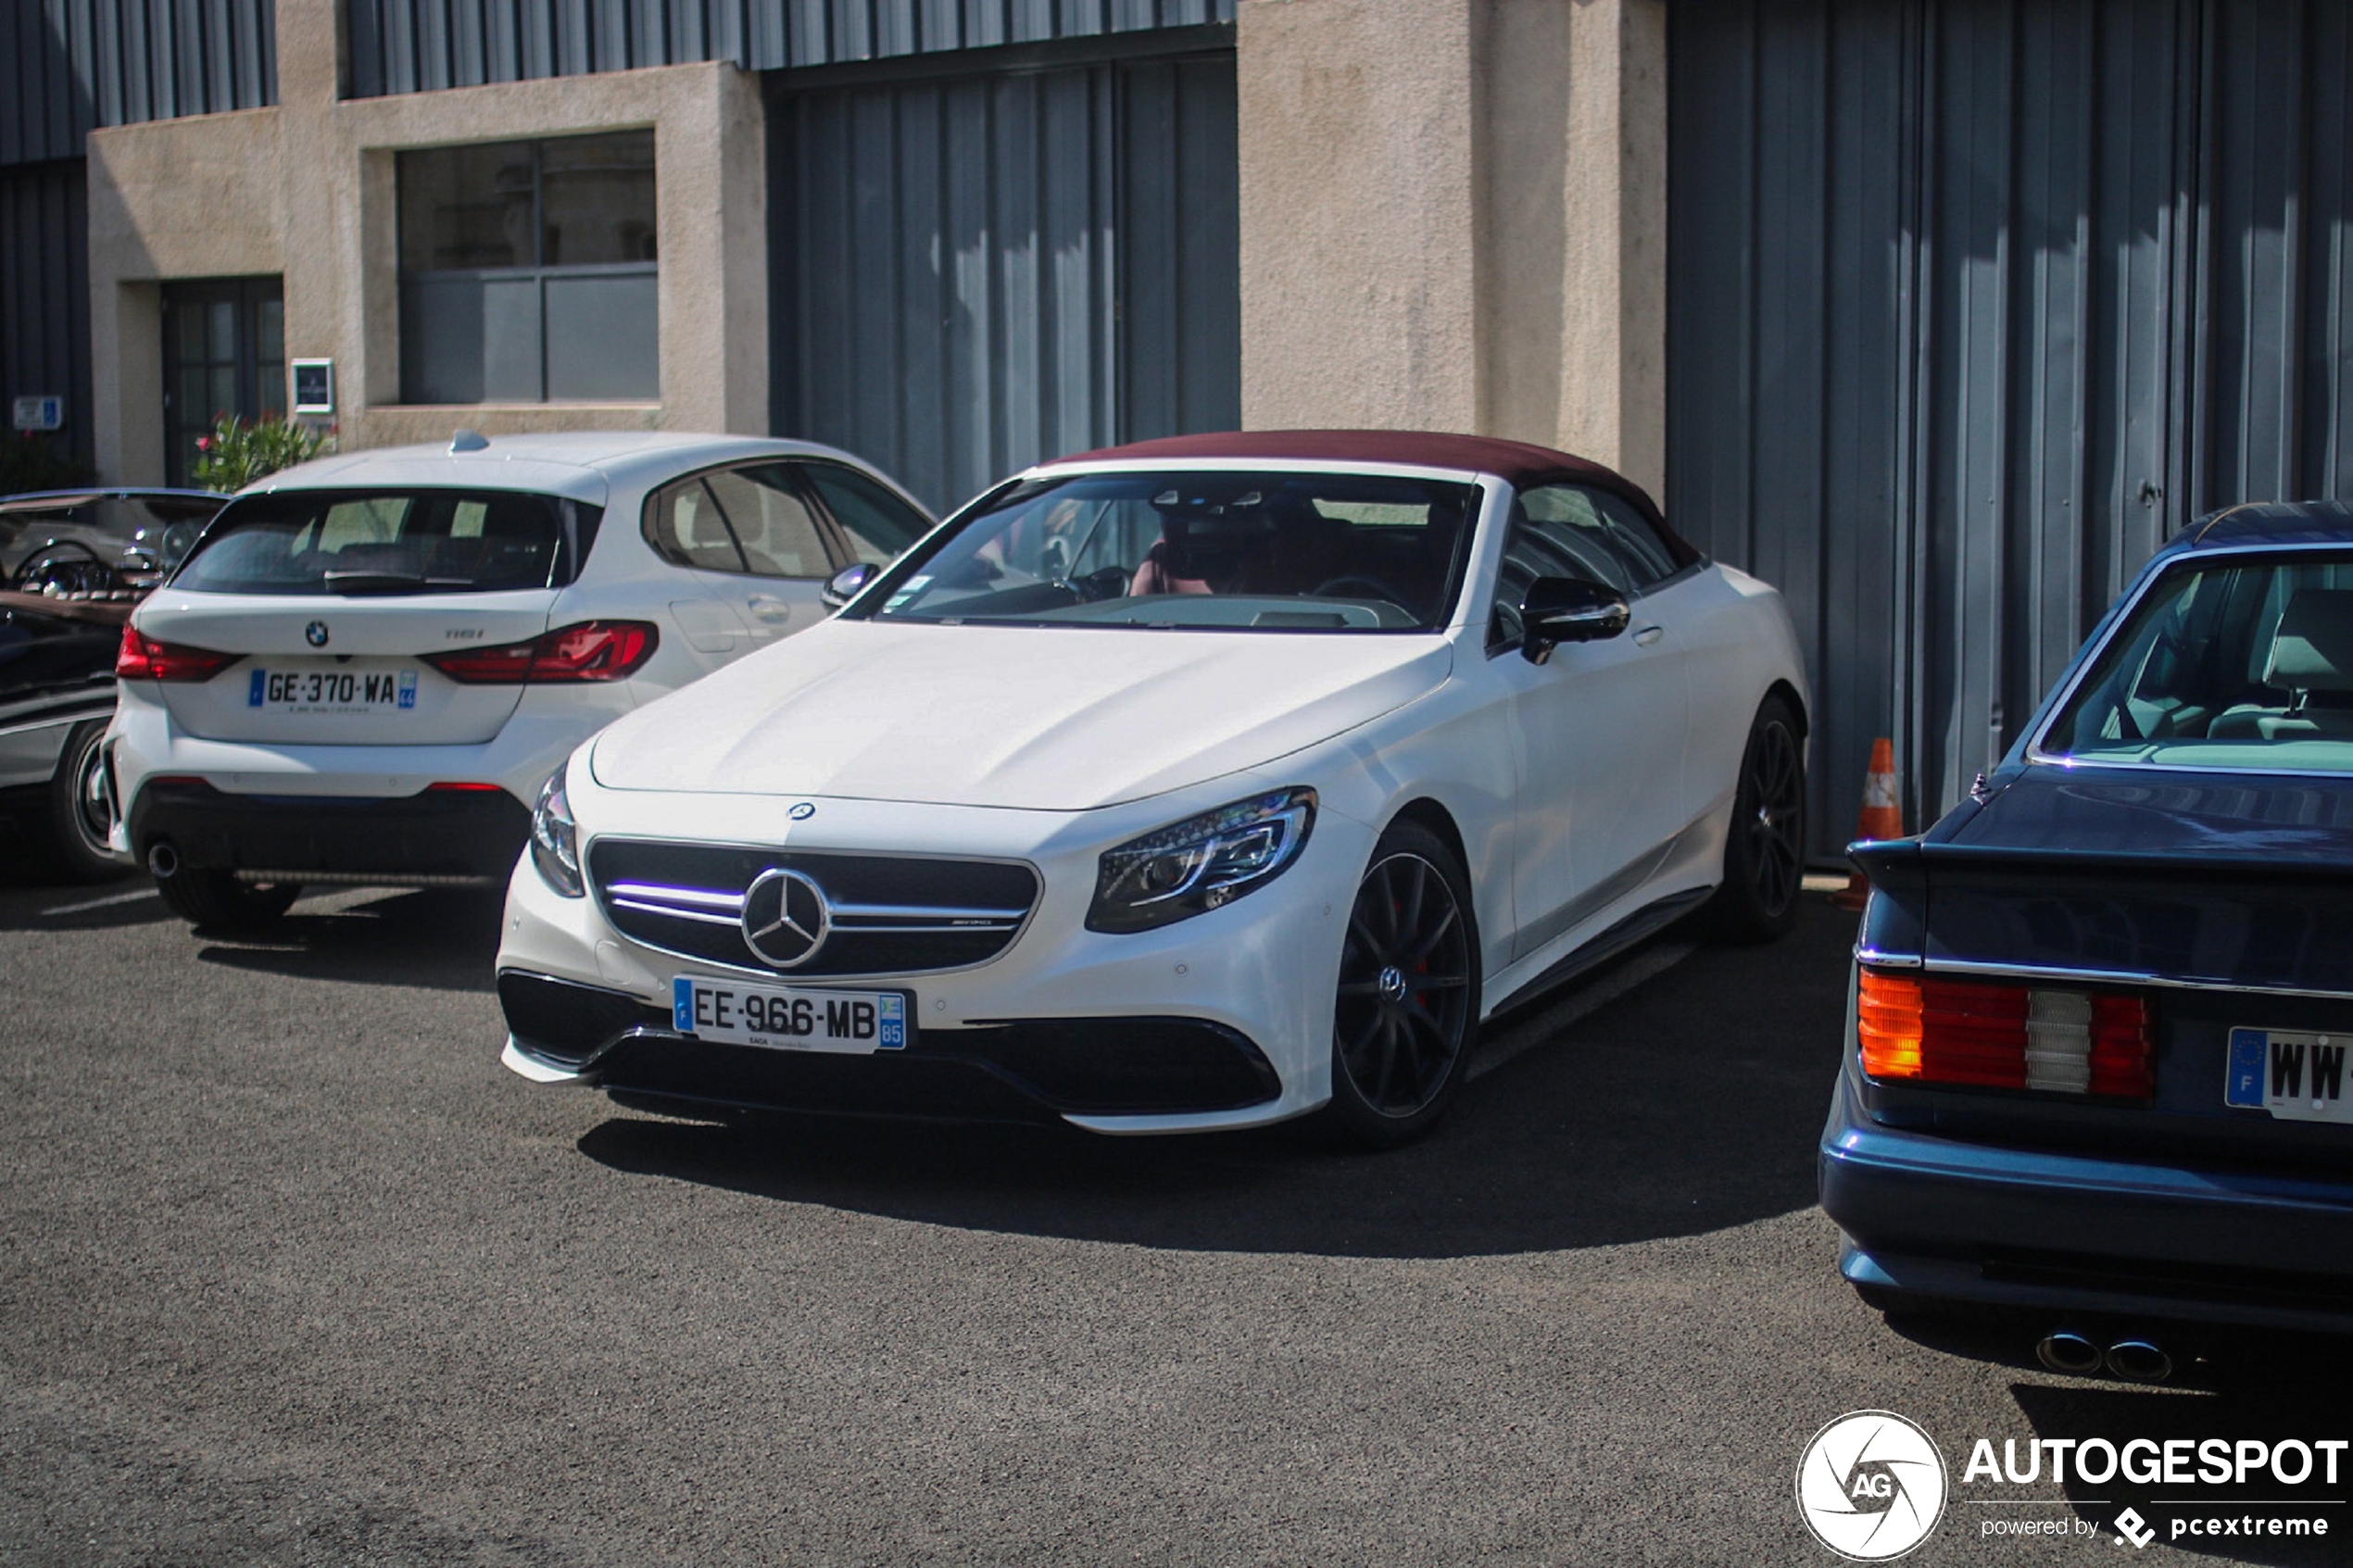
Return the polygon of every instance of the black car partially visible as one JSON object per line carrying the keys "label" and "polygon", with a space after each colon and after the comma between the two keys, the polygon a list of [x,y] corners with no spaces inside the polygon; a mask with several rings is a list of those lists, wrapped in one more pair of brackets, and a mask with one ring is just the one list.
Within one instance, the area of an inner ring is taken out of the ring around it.
{"label": "black car partially visible", "polygon": [[106,847],[116,809],[102,746],[115,701],[114,664],[123,627],[137,601],[170,573],[228,496],[203,492],[112,489],[45,493],[0,498],[0,856],[9,866],[68,880],[98,880],[122,872]]}
{"label": "black car partially visible", "polygon": [[2057,1370],[2156,1380],[2172,1370],[2181,1324],[2353,1333],[2353,505],[2325,502],[2243,507],[2200,522],[2158,554],[2111,612],[1997,770],[1921,837],[1856,847],[1874,886],[1856,955],[1854,1010],[1821,1153],[1822,1205],[1846,1236],[1843,1272],[1871,1302],[1892,1311],[2003,1308],[2033,1324],[2044,1361]]}

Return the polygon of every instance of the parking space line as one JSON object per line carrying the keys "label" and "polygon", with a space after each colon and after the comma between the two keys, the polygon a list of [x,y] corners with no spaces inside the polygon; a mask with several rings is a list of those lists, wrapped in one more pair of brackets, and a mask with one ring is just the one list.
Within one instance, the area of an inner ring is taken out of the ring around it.
{"label": "parking space line", "polygon": [[153,887],[39,910],[39,915],[44,918],[73,914],[160,897]]}

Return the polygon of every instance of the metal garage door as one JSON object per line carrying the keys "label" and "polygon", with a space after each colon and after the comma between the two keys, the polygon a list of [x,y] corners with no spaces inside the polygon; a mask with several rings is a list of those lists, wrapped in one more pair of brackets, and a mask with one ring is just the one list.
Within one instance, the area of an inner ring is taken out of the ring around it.
{"label": "metal garage door", "polygon": [[941,510],[1031,461],[1117,441],[1239,424],[1238,198],[1233,52],[1227,47],[1203,56],[1038,63],[1026,69],[811,86],[784,75],[771,102],[775,431],[841,445],[877,462]]}
{"label": "metal garage door", "polygon": [[2170,533],[2203,510],[2239,499],[2353,494],[2353,172],[2346,107],[2353,56],[2346,6],[2260,0],[1680,0],[1671,9],[1669,504],[1679,526],[1710,551],[1781,584],[1809,641],[1823,722],[1817,749],[1817,850],[1833,847],[1851,826],[1871,736],[1896,735],[1912,823],[1931,819],[2007,746],[2123,580]]}

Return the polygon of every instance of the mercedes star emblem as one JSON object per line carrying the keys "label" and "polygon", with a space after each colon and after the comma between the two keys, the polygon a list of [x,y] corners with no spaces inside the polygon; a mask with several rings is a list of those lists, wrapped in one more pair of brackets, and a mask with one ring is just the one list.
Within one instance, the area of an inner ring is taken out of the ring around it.
{"label": "mercedes star emblem", "polygon": [[745,940],[755,955],[776,969],[795,969],[810,960],[824,945],[831,927],[831,909],[824,891],[805,873],[784,868],[770,868],[754,880],[747,890],[740,920]]}
{"label": "mercedes star emblem", "polygon": [[304,634],[307,642],[313,647],[323,647],[330,640],[329,627],[323,621],[313,621],[307,625]]}

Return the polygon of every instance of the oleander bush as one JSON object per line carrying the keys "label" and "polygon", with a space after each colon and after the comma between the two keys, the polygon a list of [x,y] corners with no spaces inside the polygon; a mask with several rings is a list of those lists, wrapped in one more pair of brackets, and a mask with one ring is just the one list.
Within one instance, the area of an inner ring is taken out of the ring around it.
{"label": "oleander bush", "polygon": [[205,488],[225,493],[237,491],[271,474],[310,459],[321,448],[324,436],[298,423],[283,420],[246,421],[230,415],[217,420],[210,434],[197,438],[199,455],[191,470],[194,480]]}

